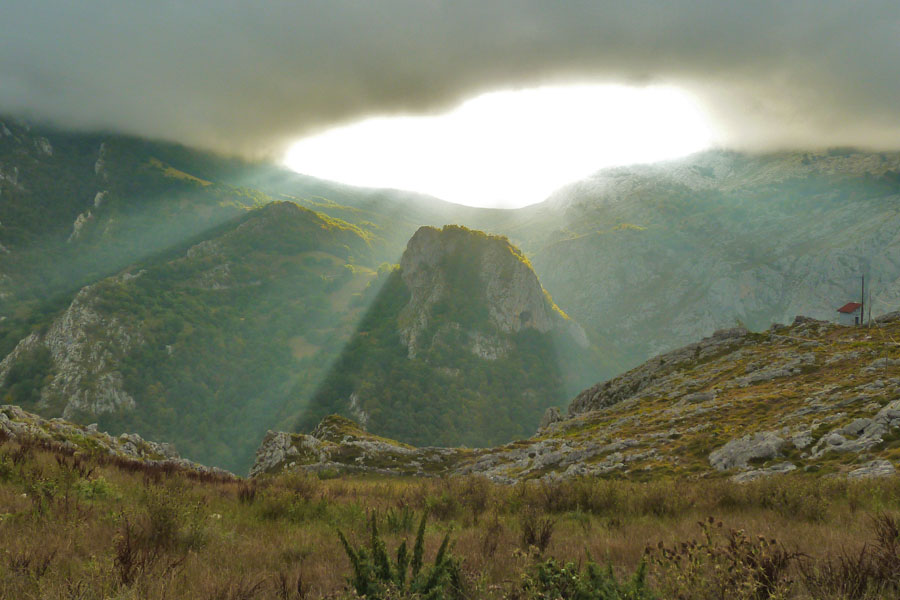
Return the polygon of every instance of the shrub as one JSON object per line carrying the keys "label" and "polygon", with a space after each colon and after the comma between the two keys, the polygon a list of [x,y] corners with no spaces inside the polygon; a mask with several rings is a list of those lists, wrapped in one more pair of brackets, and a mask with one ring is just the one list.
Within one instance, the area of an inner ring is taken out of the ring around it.
{"label": "shrub", "polygon": [[481,545],[482,553],[485,558],[489,558],[493,557],[497,550],[504,532],[504,528],[500,521],[498,513],[494,512],[491,519],[482,529]]}
{"label": "shrub", "polygon": [[12,461],[9,456],[4,453],[0,455],[0,482],[6,482],[12,479],[13,473],[13,465]]}
{"label": "shrub", "polygon": [[788,575],[791,564],[800,556],[796,553],[791,553],[775,540],[762,537],[750,538],[742,529],[722,532],[723,524],[710,517],[707,521],[698,523],[703,533],[702,540],[683,542],[669,549],[661,543],[656,549],[648,548],[645,553],[651,564],[658,568],[661,588],[665,598],[673,600],[719,600],[723,598],[734,600],[760,600],[784,597],[793,585]]}
{"label": "shrub", "polygon": [[259,501],[255,506],[259,518],[263,520],[278,520],[286,518],[289,513],[294,500],[293,495],[288,492],[280,491],[266,490]]}
{"label": "shrub", "polygon": [[116,491],[113,485],[108,482],[104,477],[100,476],[90,480],[81,480],[77,482],[75,486],[76,492],[81,499],[86,500],[92,500],[116,497]]}
{"label": "shrub", "polygon": [[835,557],[830,557],[816,564],[809,561],[801,561],[800,570],[802,579],[807,589],[814,598],[825,600],[865,600],[900,596],[900,520],[885,514],[874,517],[872,526],[875,539],[873,544],[863,546],[857,553],[843,551]]}
{"label": "shrub", "polygon": [[462,502],[471,512],[473,524],[477,525],[480,517],[486,510],[490,501],[491,491],[490,481],[483,477],[473,476],[465,479],[462,487],[461,494]]}
{"label": "shrub", "polygon": [[320,492],[322,485],[320,480],[315,476],[303,471],[294,471],[283,475],[279,480],[279,484],[305,500],[311,500]]}
{"label": "shrub", "polygon": [[756,490],[757,494],[756,503],[764,508],[769,509],[786,518],[805,520],[811,522],[823,522],[827,519],[829,502],[822,490],[822,485],[818,482],[800,481],[790,480],[781,480],[761,482]]}
{"label": "shrub", "polygon": [[555,520],[549,517],[540,517],[538,511],[532,508],[526,508],[520,517],[520,521],[522,530],[521,543],[524,549],[534,548],[541,554],[546,550],[549,545],[555,525]]}
{"label": "shrub", "polygon": [[572,563],[562,564],[551,558],[545,562],[535,565],[531,573],[524,576],[521,587],[510,595],[510,600],[554,600],[561,599],[584,600],[652,600],[657,597],[649,588],[646,581],[646,564],[642,562],[632,577],[624,583],[620,583],[614,574],[611,565],[604,568],[589,560],[585,568],[580,569]]}
{"label": "shrub", "polygon": [[430,495],[426,497],[425,502],[426,512],[443,521],[454,519],[459,515],[461,509],[459,500],[451,491],[445,490],[439,495]]}
{"label": "shrub", "polygon": [[152,543],[147,531],[131,522],[127,517],[123,517],[119,532],[114,543],[114,566],[119,583],[124,586],[130,587],[143,575],[152,573],[159,568],[161,575],[166,575],[180,568],[185,559],[185,555],[168,556],[162,547]]}
{"label": "shrub", "polygon": [[306,499],[288,491],[268,490],[256,504],[259,516],[264,520],[285,520],[297,523],[301,523],[312,519],[324,517],[328,511],[328,501],[323,498],[315,501]]}
{"label": "shrub", "polygon": [[656,481],[644,484],[637,501],[637,507],[640,514],[658,518],[673,517],[685,511],[690,504],[689,496],[681,490],[673,490],[673,482]]}
{"label": "shrub", "polygon": [[252,505],[256,499],[257,489],[255,482],[249,482],[241,481],[238,485],[238,489],[237,493],[238,499],[241,504],[245,504]]}
{"label": "shrub", "polygon": [[11,572],[21,574],[35,581],[41,579],[48,571],[57,557],[58,553],[58,549],[51,549],[39,546],[33,549],[27,549],[16,552],[12,552],[6,551],[6,563],[8,568]]}
{"label": "shrub", "polygon": [[393,562],[388,554],[387,549],[377,530],[377,515],[373,512],[370,518],[370,538],[368,547],[362,546],[354,549],[339,529],[338,535],[351,563],[352,575],[347,579],[358,595],[371,600],[385,600],[393,598],[452,599],[463,598],[459,563],[449,552],[450,534],[445,535],[432,565],[427,570],[423,570],[424,550],[424,540],[427,512],[421,518],[412,554],[409,554],[406,541],[401,542],[396,552],[396,558]]}

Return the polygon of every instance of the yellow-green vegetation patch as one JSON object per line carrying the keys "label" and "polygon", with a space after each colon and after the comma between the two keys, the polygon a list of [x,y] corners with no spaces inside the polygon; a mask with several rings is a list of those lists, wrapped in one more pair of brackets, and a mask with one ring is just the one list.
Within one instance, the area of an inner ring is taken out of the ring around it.
{"label": "yellow-green vegetation patch", "polygon": [[202,179],[184,172],[164,163],[157,158],[151,157],[148,162],[151,166],[161,170],[166,177],[185,180],[199,184],[204,187],[212,185],[212,182]]}

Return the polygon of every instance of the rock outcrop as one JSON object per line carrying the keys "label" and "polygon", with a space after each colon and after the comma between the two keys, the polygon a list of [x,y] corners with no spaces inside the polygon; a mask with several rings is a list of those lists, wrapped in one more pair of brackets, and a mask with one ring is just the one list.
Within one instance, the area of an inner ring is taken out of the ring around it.
{"label": "rock outcrop", "polygon": [[[492,236],[455,226],[441,228],[421,227],[410,240],[400,262],[401,276],[410,293],[410,299],[400,316],[402,338],[407,345],[410,357],[416,357],[422,343],[420,337],[434,319],[434,306],[448,295],[459,293],[454,287],[460,274],[452,272],[459,266],[456,261],[465,261],[463,277],[473,282],[471,288],[476,296],[481,296],[489,315],[489,321],[477,330],[468,330],[472,352],[490,360],[504,356],[507,344],[498,334],[512,334],[528,328],[544,333],[563,330],[583,347],[587,347],[587,339],[582,329],[563,314],[545,292],[524,255],[504,238]],[[468,328],[469,324],[455,323]]]}
{"label": "rock outcrop", "polygon": [[142,337],[134,325],[97,308],[105,282],[82,288],[67,309],[43,332],[34,332],[19,342],[11,353],[0,362],[0,387],[4,384],[14,366],[42,351],[49,352],[50,363],[37,407],[46,413],[55,414],[64,418],[99,414],[134,409],[134,399],[124,390],[122,374],[119,370],[121,358],[143,343]]}
{"label": "rock outcrop", "polygon": [[424,475],[442,472],[460,456],[466,454],[465,450],[430,448],[417,449],[408,445],[369,434],[351,420],[333,414],[323,420],[310,435],[268,431],[258,450],[249,476],[254,477],[267,473],[300,468],[312,471],[362,472],[395,475]]}
{"label": "rock outcrop", "polygon": [[747,435],[729,442],[723,447],[716,450],[709,455],[709,462],[716,470],[723,471],[735,468],[746,468],[753,461],[766,461],[780,456],[780,450],[787,443],[774,432],[759,432],[754,434]]}
{"label": "rock outcrop", "polygon": [[235,477],[229,472],[218,468],[205,466],[181,457],[173,445],[145,440],[136,434],[124,434],[113,436],[97,430],[96,425],[80,426],[58,418],[47,420],[13,405],[1,405],[0,410],[0,434],[12,439],[22,441],[27,439],[56,444],[67,450],[89,454],[99,454],[141,462],[145,464],[169,466],[224,477]]}
{"label": "rock outcrop", "polygon": [[[701,341],[672,351],[652,359],[640,366],[618,377],[598,384],[580,393],[569,405],[569,414],[573,415],[610,406],[630,397],[636,396],[646,387],[657,384],[668,375],[680,368],[686,367],[697,361],[702,361],[727,352],[742,343],[750,332],[742,327],[718,331]],[[688,403],[694,399],[686,399]]]}

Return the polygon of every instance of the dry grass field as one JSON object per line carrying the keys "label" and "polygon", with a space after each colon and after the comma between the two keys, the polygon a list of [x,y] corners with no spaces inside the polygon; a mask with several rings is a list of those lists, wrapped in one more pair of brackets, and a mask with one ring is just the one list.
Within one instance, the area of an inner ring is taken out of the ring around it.
{"label": "dry grass field", "polygon": [[[896,598],[900,592],[900,477],[854,482],[845,479],[789,475],[741,484],[719,479],[635,482],[595,479],[499,486],[478,478],[321,478],[304,474],[288,474],[247,482],[69,452],[55,445],[3,440],[0,455],[0,599],[218,599],[355,597],[354,567],[337,534],[343,531],[352,548],[367,547],[357,559],[381,544],[392,558],[403,539],[412,545],[425,512],[424,565],[432,565],[444,537],[450,536],[440,585],[428,594],[390,584],[368,597],[399,598],[747,598]],[[629,583],[636,571],[644,575],[643,582]],[[374,514],[378,531],[373,539],[370,525]]]}

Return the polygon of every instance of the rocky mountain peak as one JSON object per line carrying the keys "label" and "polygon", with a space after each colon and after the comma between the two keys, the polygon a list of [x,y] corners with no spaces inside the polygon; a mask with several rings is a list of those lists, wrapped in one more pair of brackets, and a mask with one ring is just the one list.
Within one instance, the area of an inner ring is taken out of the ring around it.
{"label": "rocky mountain peak", "polygon": [[517,439],[535,430],[546,408],[565,399],[585,374],[583,357],[592,351],[582,330],[557,307],[541,285],[527,258],[505,238],[450,224],[440,229],[422,226],[409,241],[398,268],[388,272],[358,329],[298,422],[297,431],[312,432],[321,419],[332,412],[358,420],[371,433],[414,444],[480,446]]}
{"label": "rocky mountain peak", "polygon": [[[436,316],[449,316],[452,326],[469,330],[475,352],[487,358],[503,355],[503,348],[495,338],[495,333],[511,334],[529,328],[545,333],[566,326],[568,319],[555,305],[543,288],[526,257],[504,237],[490,235],[453,224],[441,228],[421,227],[410,240],[400,262],[401,275],[410,292],[410,300],[401,314],[401,334],[409,349],[410,357],[415,356],[421,342],[420,337]],[[451,304],[464,304],[465,310],[453,310],[462,308]]]}

